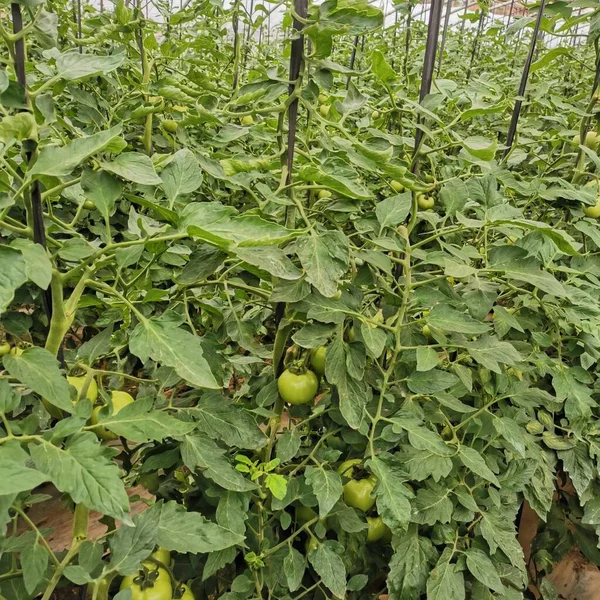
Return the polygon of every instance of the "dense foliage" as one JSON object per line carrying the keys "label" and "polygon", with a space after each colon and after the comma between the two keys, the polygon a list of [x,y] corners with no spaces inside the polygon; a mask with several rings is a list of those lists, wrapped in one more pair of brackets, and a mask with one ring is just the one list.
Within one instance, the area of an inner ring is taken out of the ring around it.
{"label": "dense foliage", "polygon": [[[375,598],[384,593],[394,600],[517,600],[538,592],[547,600],[559,597],[547,575],[574,544],[600,565],[600,438],[597,363],[600,353],[600,242],[597,174],[600,170],[595,117],[600,9],[594,0],[558,1],[546,6],[515,143],[503,146],[537,11],[506,26],[494,22],[484,5],[448,30],[439,73],[421,104],[418,100],[427,31],[423,21],[407,18],[412,4],[397,4],[397,25],[382,30],[383,13],[363,0],[329,0],[301,15],[302,1],[286,6],[282,38],[274,39],[265,24],[277,4],[258,4],[249,13],[239,0],[230,7],[193,0],[176,13],[160,3],[157,19],[121,1],[108,12],[85,6],[81,20],[62,0],[25,0],[20,4],[1,4],[0,135],[0,354],[0,595],[7,600],[49,599],[58,587],[82,585],[93,600],[248,599]],[[57,552],[27,514],[32,505],[47,501],[48,483],[60,491],[74,518],[71,547]],[[541,518],[529,570],[516,536],[520,508],[525,500]],[[99,511],[108,531],[98,539],[88,536],[89,511]],[[130,505],[146,488],[149,508],[131,518]],[[414,154],[415,130],[424,140]]]}

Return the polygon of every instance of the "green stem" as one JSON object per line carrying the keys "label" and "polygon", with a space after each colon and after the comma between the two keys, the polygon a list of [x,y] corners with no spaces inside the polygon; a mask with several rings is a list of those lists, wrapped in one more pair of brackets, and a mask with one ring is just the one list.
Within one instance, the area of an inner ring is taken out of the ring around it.
{"label": "green stem", "polygon": [[302,527],[297,530],[285,540],[273,547],[266,550],[263,554],[264,558],[276,552],[281,548],[287,545],[296,537],[308,529],[317,522],[319,521],[319,517],[314,517],[314,518],[306,522]]}
{"label": "green stem", "polygon": [[[398,310],[395,328],[395,345],[387,368],[384,373],[383,383],[379,394],[379,398],[376,413],[372,420],[369,432],[368,441],[369,452],[371,457],[375,457],[375,452],[374,443],[377,423],[381,420],[382,416],[384,398],[391,378],[394,372],[397,359],[402,349],[401,338],[402,329],[408,305],[408,301],[411,291],[411,247],[408,233],[405,237],[406,242],[404,274],[405,280],[402,295],[401,304]],[[416,194],[413,194],[413,200],[416,204]]]}
{"label": "green stem", "polygon": [[105,284],[96,281],[88,280],[87,285],[92,288],[97,289],[106,293],[117,297],[129,307],[136,316],[141,322],[147,322],[146,318],[134,305],[131,301],[130,301],[122,294],[115,289]]}
{"label": "green stem", "polygon": [[58,271],[53,271],[51,282],[51,288],[53,312],[45,348],[55,356],[58,354],[61,344],[73,321],[78,304],[86,285],[87,278],[91,273],[91,269],[86,269],[68,300],[65,303],[63,295],[62,278]]}
{"label": "green stem", "polygon": [[58,567],[60,563],[47,541],[39,530],[35,524],[21,508],[16,505],[11,506],[15,512],[24,520],[31,529],[35,532],[37,541],[46,549],[52,561]]}

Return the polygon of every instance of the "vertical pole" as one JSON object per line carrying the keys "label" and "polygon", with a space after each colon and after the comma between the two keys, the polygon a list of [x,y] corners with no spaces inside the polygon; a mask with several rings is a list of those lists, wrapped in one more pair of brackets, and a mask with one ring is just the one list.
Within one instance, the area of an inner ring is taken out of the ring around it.
{"label": "vertical pole", "polygon": [[[79,41],[82,37],[82,11],[81,0],[77,0],[77,38]],[[84,51],[82,45],[79,45],[79,52],[80,54]]]}
{"label": "vertical pole", "polygon": [[[398,11],[396,7],[394,7],[394,25],[392,47],[394,49],[394,53],[392,56],[391,65],[393,69],[394,67],[394,62],[396,46],[396,42],[398,26]],[[364,42],[364,36],[363,38],[363,44]]]}
{"label": "vertical pole", "polygon": [[[579,30],[579,23],[577,23],[575,27],[574,33],[571,40],[571,46],[575,47],[576,46],[578,30]],[[582,9],[579,9],[578,16],[580,16],[582,11]]]}
{"label": "vertical pole", "polygon": [[485,14],[484,10],[480,7],[480,15],[475,39],[473,43],[469,66],[467,71],[466,80],[467,84],[469,82],[471,73],[473,68],[476,57],[480,38],[482,34]]}
{"label": "vertical pole", "polygon": [[235,0],[233,8],[232,26],[234,34],[234,63],[233,82],[232,87],[234,93],[237,89],[238,85],[240,61],[241,56],[240,55],[241,46],[240,41],[240,36],[238,31],[239,27],[239,12],[240,0]]}
{"label": "vertical pole", "polygon": [[515,103],[510,124],[507,135],[505,157],[510,153],[515,136],[517,131],[517,127],[522,105],[522,98],[525,94],[527,82],[535,50],[537,40],[546,0],[541,0],[528,54],[524,67],[517,95],[518,97]]}
{"label": "vertical pole", "polygon": [[[291,41],[291,47],[289,69],[289,81],[288,94],[291,99],[288,108],[288,128],[287,143],[285,149],[281,156],[284,180],[289,195],[293,198],[296,192],[291,186],[296,136],[298,109],[299,104],[297,94],[304,61],[304,34],[299,34]],[[305,20],[308,10],[308,0],[294,0],[294,12],[299,17]],[[280,333],[279,326],[285,312],[285,302],[278,302],[275,307],[274,319],[278,329],[278,337]],[[286,211],[286,226],[292,228],[294,223],[296,206],[287,206]],[[283,369],[284,352],[273,366],[275,378],[279,376]],[[300,33],[304,25],[294,15],[293,22],[293,29]],[[284,114],[280,113],[278,128],[278,132],[282,137]],[[281,414],[284,405],[278,400],[275,406],[275,412]]]}
{"label": "vertical pole", "polygon": [[[465,0],[465,4],[463,13],[463,17],[466,17],[468,8],[469,4],[469,0]],[[461,28],[461,35],[464,31],[466,21],[466,18],[464,18],[462,19]]]}
{"label": "vertical pole", "polygon": [[404,67],[403,67],[405,78],[409,77],[408,76],[408,59],[410,47],[411,35],[411,27],[412,19],[413,5],[412,0],[409,0],[408,7],[407,23],[405,37],[405,46]]}
{"label": "vertical pole", "polygon": [[[441,19],[443,0],[432,0],[428,27],[423,70],[419,98],[420,103],[430,93],[432,84]],[[419,166],[418,162],[419,150],[423,137],[423,132],[419,126],[423,118],[419,116],[417,122],[417,128],[415,134],[415,140],[412,164],[412,172],[416,174],[418,173]]]}
{"label": "vertical pole", "polygon": [[508,17],[507,26],[509,26],[512,18],[515,0],[511,0],[511,2]]}
{"label": "vertical pole", "polygon": [[[294,97],[288,108],[288,132],[286,154],[286,165],[287,169],[286,178],[286,185],[290,185],[292,178],[292,170],[295,147],[296,132],[298,109],[298,98]],[[295,92],[302,68],[304,57],[304,35],[298,35],[291,43],[290,63],[289,74],[290,80],[288,92],[291,97]],[[301,18],[306,18],[308,10],[308,0],[294,0],[294,9],[297,15]],[[298,32],[302,30],[303,24],[294,16],[293,23],[293,28]]]}
{"label": "vertical pole", "polygon": [[[598,102],[597,94],[599,90],[600,82],[600,48],[597,41],[595,42],[596,58],[596,70],[590,100],[586,109],[586,114],[581,120],[579,133],[580,137],[580,145],[585,145],[585,143],[591,118],[589,115],[593,112],[595,106]],[[572,179],[572,183],[576,183],[580,180],[584,170],[584,157],[583,152],[580,147],[576,157],[576,168]]]}
{"label": "vertical pole", "polygon": [[[46,249],[46,238],[40,185],[38,180],[34,179],[31,184],[29,199],[26,199],[28,216],[28,226],[32,227],[34,242]],[[18,83],[21,88],[29,110],[31,110],[30,101],[28,95],[25,66],[26,62],[25,37],[21,37],[14,42],[14,68]],[[20,33],[23,28],[23,23],[20,3],[11,3],[11,13],[14,35]],[[46,289],[42,296],[43,307],[49,323],[52,317],[52,298],[50,289]],[[37,149],[37,144],[35,140],[26,140],[23,145],[25,152],[26,162],[30,164]]]}
{"label": "vertical pole", "polygon": [[443,31],[442,34],[442,38],[440,46],[439,53],[437,71],[437,75],[439,75],[441,68],[445,46],[446,42],[447,34],[451,12],[452,0],[447,0]]}
{"label": "vertical pole", "polygon": [[[350,59],[349,68],[351,70],[355,69],[354,68],[359,37],[360,36],[356,35],[353,42],[353,47]],[[351,81],[351,75],[348,75],[346,86],[346,89],[348,89]]]}
{"label": "vertical pole", "polygon": [[242,64],[244,69],[246,64],[249,51],[250,38],[252,30],[252,18],[254,10],[254,0],[250,0],[249,21],[246,32],[244,48]]}

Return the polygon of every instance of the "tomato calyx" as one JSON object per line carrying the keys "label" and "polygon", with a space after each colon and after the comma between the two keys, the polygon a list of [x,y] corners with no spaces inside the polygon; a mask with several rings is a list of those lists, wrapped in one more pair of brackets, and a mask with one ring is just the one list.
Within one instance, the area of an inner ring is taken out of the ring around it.
{"label": "tomato calyx", "polygon": [[374,475],[367,470],[362,463],[362,459],[350,459],[343,462],[338,468],[338,473],[345,479],[358,481],[374,477]]}
{"label": "tomato calyx", "polygon": [[173,591],[173,600],[179,600],[183,598],[189,597],[193,597],[190,587],[184,583],[181,583],[175,587]]}
{"label": "tomato calyx", "polygon": [[305,360],[294,361],[288,368],[290,372],[296,375],[304,375],[308,370],[305,364]]}
{"label": "tomato calyx", "polygon": [[138,575],[133,579],[133,583],[138,586],[143,590],[154,587],[155,583],[157,582],[159,577],[159,573],[158,566],[154,569],[149,569],[145,566],[143,566]]}

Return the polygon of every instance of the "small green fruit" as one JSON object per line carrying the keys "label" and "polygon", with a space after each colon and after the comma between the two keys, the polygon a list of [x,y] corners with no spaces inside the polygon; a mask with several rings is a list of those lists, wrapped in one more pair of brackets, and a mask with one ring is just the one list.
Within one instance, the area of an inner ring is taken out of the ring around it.
{"label": "small green fruit", "polygon": [[591,206],[587,205],[583,206],[583,210],[584,214],[588,217],[597,219],[600,218],[600,196],[595,206]]}
{"label": "small green fruit", "polygon": [[178,127],[178,122],[174,120],[169,119],[162,122],[162,126],[164,130],[170,133],[174,133],[177,131]]}
{"label": "small green fruit", "polygon": [[[77,394],[76,401],[81,394],[86,378],[85,376],[67,376],[67,380],[69,384],[73,386],[77,390]],[[98,396],[98,387],[96,382],[93,377],[90,381],[87,391],[86,396],[93,404],[97,400]]]}

